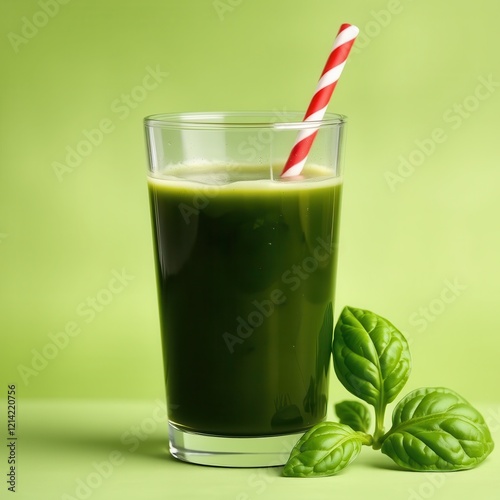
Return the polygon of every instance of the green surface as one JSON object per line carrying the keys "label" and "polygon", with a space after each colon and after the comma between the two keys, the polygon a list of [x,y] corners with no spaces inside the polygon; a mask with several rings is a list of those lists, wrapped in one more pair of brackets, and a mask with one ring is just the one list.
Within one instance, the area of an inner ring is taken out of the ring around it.
{"label": "green surface", "polygon": [[[141,498],[149,500],[180,499],[253,500],[299,499],[322,500],[326,499],[373,500],[419,500],[433,498],[444,500],[470,499],[497,500],[500,486],[498,472],[500,465],[500,454],[494,453],[477,469],[455,473],[419,473],[396,470],[392,461],[379,452],[363,447],[360,456],[345,470],[333,477],[306,479],[281,477],[282,468],[233,469],[215,468],[182,463],[170,457],[166,450],[165,406],[154,401],[131,402],[115,401],[101,402],[91,401],[39,402],[20,403],[18,410],[20,440],[18,450],[20,468],[17,493],[12,498],[25,500],[71,500],[86,495],[93,500],[124,500]],[[494,439],[500,443],[500,405],[484,405],[479,407],[494,430]]]}
{"label": "green surface", "polygon": [[[359,25],[362,32],[329,109],[349,116],[336,312],[347,304],[380,312],[408,336],[415,361],[409,389],[432,385],[450,386],[473,404],[500,402],[497,380],[500,351],[497,310],[500,299],[499,165],[498,120],[500,113],[499,5],[497,0],[438,2],[383,0],[289,2],[285,0],[120,1],[68,0],[54,15],[43,17],[41,5],[51,1],[1,0],[0,31],[0,142],[0,383],[16,382],[20,398],[101,399],[163,398],[163,378],[146,179],[146,164],[142,117],[159,112],[250,109],[305,110],[339,25],[344,21]],[[194,468],[137,453],[92,498],[124,498],[155,489],[161,499],[185,477],[186,499],[221,492],[218,498],[273,498],[346,494],[360,499],[367,490],[382,498],[389,487],[397,490],[393,498],[410,498],[409,490],[435,478],[368,467],[372,456],[362,451],[366,466],[325,481],[282,480],[252,472]],[[141,419],[143,414],[116,411],[105,405],[89,421],[76,405],[31,416],[24,412],[25,430],[20,481],[33,498],[52,499],[72,490],[75,478],[90,473],[92,461],[104,459],[118,443],[121,430]],[[487,485],[493,485],[498,450],[479,470],[448,475],[437,498],[488,498]],[[346,395],[335,382],[332,387],[336,401]]]}

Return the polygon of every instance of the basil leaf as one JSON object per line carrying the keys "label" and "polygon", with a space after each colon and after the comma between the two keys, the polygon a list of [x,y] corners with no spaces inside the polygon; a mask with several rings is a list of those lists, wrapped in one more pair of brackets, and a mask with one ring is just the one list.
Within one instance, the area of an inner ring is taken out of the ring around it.
{"label": "basil leaf", "polygon": [[409,376],[411,364],[408,343],[402,334],[387,320],[369,311],[345,306],[334,329],[333,351],[334,367],[338,378],[348,391],[372,405],[377,409],[377,415],[383,412],[387,404],[394,400],[405,384]]}
{"label": "basil leaf", "polygon": [[357,401],[348,400],[339,403],[335,405],[335,411],[341,423],[350,426],[354,431],[368,432],[371,421],[369,410],[365,405]]}
{"label": "basil leaf", "polygon": [[354,431],[348,426],[334,422],[321,422],[313,427],[301,437],[293,449],[288,460],[283,469],[283,475],[293,477],[320,477],[333,475],[343,469],[357,457],[363,444],[368,438]]}
{"label": "basil leaf", "polygon": [[403,468],[418,471],[450,471],[472,468],[482,462],[493,450],[494,444],[489,430],[481,414],[459,395],[453,391],[443,388],[422,388],[409,393],[396,407],[393,414],[393,427],[382,439],[382,451]]}

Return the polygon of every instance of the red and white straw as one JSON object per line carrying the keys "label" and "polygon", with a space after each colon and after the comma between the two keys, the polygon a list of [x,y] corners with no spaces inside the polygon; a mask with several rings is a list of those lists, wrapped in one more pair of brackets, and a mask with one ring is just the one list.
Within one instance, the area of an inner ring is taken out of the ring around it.
{"label": "red and white straw", "polygon": [[[359,32],[358,27],[348,24],[342,24],[336,38],[331,52],[324,68],[312,99],[307,110],[303,120],[305,122],[318,122],[322,120],[333,92],[344,68],[349,53]],[[281,177],[291,177],[300,175],[305,164],[310,150],[317,133],[319,127],[312,126],[312,127],[301,130],[297,137],[288,159],[281,174]]]}

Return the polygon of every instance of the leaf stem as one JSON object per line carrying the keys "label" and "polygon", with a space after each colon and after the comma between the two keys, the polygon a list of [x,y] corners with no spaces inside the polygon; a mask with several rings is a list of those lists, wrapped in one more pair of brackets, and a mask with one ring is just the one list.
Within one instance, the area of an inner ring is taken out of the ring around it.
{"label": "leaf stem", "polygon": [[384,424],[386,406],[381,400],[379,406],[375,412],[375,431],[373,436],[373,440],[372,447],[376,450],[380,449],[382,444],[381,440],[385,433]]}
{"label": "leaf stem", "polygon": [[358,436],[359,435],[361,443],[366,446],[372,446],[373,444],[373,436],[367,433],[359,431],[357,431]]}

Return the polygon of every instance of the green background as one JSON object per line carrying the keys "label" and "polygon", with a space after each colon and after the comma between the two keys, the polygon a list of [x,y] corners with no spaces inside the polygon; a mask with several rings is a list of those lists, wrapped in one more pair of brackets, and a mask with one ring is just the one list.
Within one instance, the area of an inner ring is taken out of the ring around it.
{"label": "green background", "polygon": [[[86,0],[47,1],[1,0],[0,31],[0,165],[0,381],[17,385],[19,399],[142,400],[151,402],[164,395],[149,213],[145,178],[146,164],[142,117],[159,112],[226,110],[305,110],[341,22],[359,25],[361,33],[328,110],[349,116],[336,313],[346,304],[372,310],[390,319],[410,339],[414,363],[408,389],[431,384],[451,387],[471,401],[491,405],[500,402],[497,367],[500,350],[497,309],[500,301],[500,226],[498,117],[500,113],[499,5],[496,0],[463,1],[379,0],[297,2],[288,0],[147,0],[133,2]],[[62,172],[69,149],[80,145],[86,155]],[[106,292],[115,272],[125,277],[121,291]],[[89,301],[97,297],[110,302],[89,314]],[[334,381],[332,397],[344,397],[344,390]],[[67,345],[54,349],[52,339],[66,337]],[[88,150],[81,144],[87,134],[96,142]],[[59,332],[71,327],[77,335],[68,338]],[[154,69],[157,80],[143,79]],[[46,363],[35,359],[44,351]]]}

